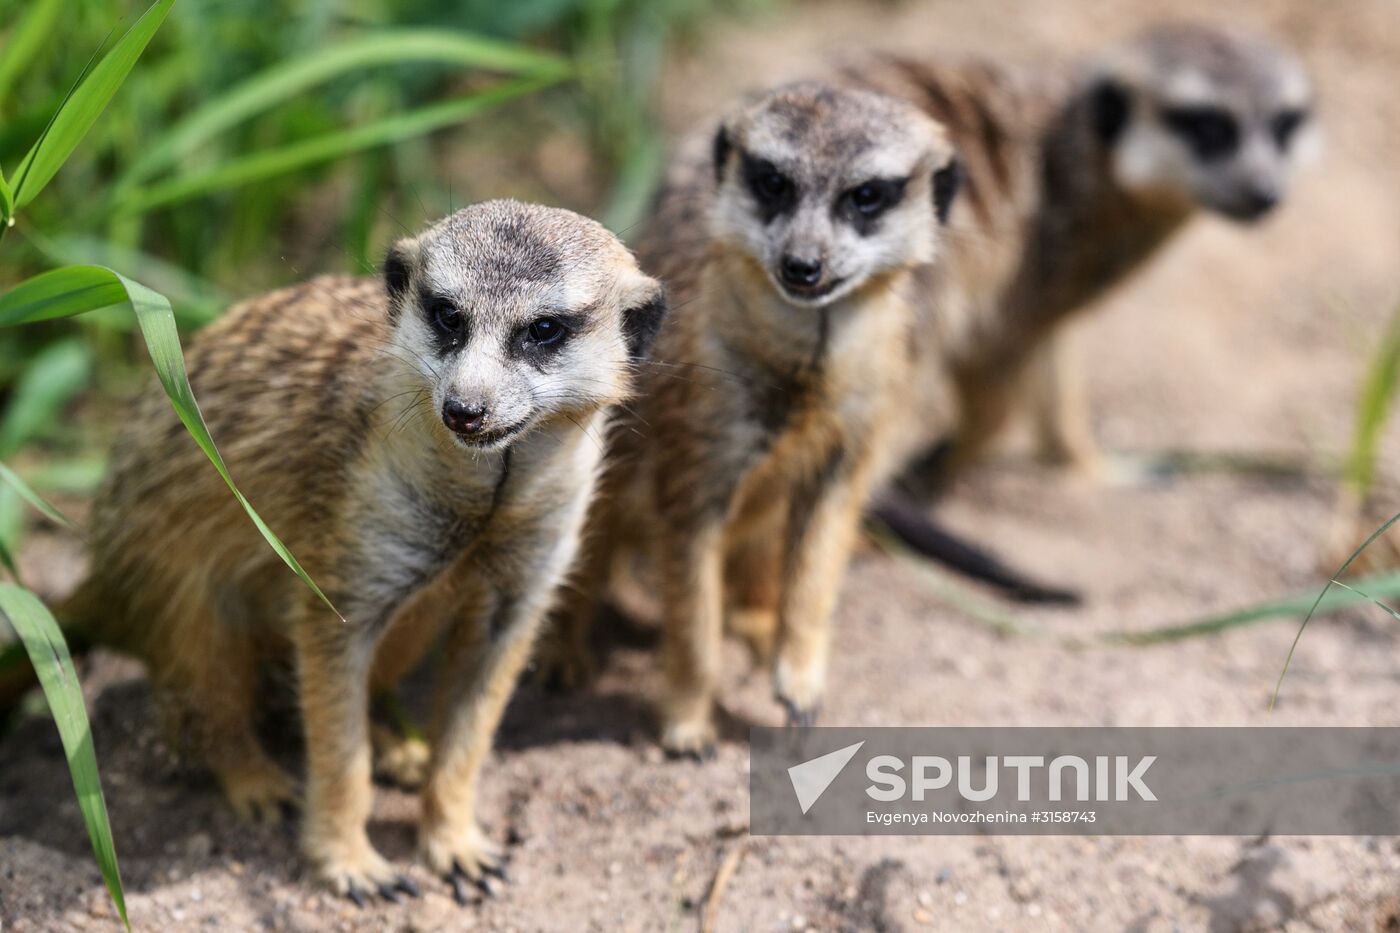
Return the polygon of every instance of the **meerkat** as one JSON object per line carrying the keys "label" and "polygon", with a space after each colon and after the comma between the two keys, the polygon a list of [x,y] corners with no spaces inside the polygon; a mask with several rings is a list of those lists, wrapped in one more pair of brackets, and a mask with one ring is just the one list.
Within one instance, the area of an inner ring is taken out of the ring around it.
{"label": "meerkat", "polygon": [[950,216],[947,254],[937,291],[939,338],[921,371],[947,371],[959,409],[947,443],[926,450],[901,477],[906,489],[926,495],[982,452],[1018,403],[1029,402],[1041,457],[1095,472],[1102,462],[1090,429],[1079,370],[1071,365],[1063,331],[1079,312],[1142,266],[1193,216],[1205,210],[1241,222],[1256,222],[1284,200],[1295,166],[1315,147],[1313,91],[1306,71],[1290,52],[1261,38],[1210,26],[1180,24],[1155,27],[1087,62],[1067,68],[1020,71],[981,61],[960,64],[891,55],[869,57],[841,69],[844,81],[904,98],[947,125],[960,156],[965,192]]}
{"label": "meerkat", "polygon": [[301,847],[319,879],[358,903],[418,891],[374,849],[365,831],[371,805],[370,692],[389,688],[441,633],[439,679],[419,834],[421,858],[465,901],[467,884],[501,872],[501,852],[478,826],[475,809],[478,776],[503,709],[554,591],[572,561],[602,458],[605,419],[631,391],[632,367],[664,314],[663,289],[602,226],[564,210],[495,200],[468,207],[391,247],[381,279],[322,278],[243,303],[196,337],[187,353],[192,384],[234,478],[328,596],[334,613],[282,567],[156,390],[143,397],[119,444],[92,517],[92,571],[64,613],[103,642],[126,648],[146,660],[154,684],[180,718],[181,732],[242,815],[269,819],[296,795],[294,780],[271,759],[252,731],[255,673],[262,660],[293,659],[307,749]]}
{"label": "meerkat", "polygon": [[714,745],[713,713],[723,624],[726,557],[752,538],[775,541],[780,573],[767,580],[777,600],[774,688],[792,723],[811,723],[823,693],[829,649],[829,620],[869,489],[877,477],[897,395],[908,378],[910,332],[915,324],[907,291],[914,269],[934,260],[939,213],[947,210],[952,151],[939,124],[906,103],[866,91],[802,82],[766,93],[734,112],[684,150],[669,174],[648,232],[638,247],[643,266],[665,282],[677,312],[669,316],[643,369],[634,412],[621,420],[609,453],[608,478],[589,522],[589,557],[572,602],[570,629],[579,632],[596,609],[611,565],[644,543],[654,560],[663,630],[662,745],[673,754],[704,755]]}

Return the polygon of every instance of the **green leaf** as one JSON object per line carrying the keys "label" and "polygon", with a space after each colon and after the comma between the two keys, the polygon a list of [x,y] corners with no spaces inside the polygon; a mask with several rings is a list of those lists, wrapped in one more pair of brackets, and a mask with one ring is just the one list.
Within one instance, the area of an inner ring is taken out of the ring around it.
{"label": "green leaf", "polygon": [[14,584],[0,584],[0,610],[19,635],[37,675],[60,735],[83,819],[103,878],[123,923],[129,927],[118,863],[93,746],[92,736],[79,683],[66,643],[55,619],[33,593]]}
{"label": "green leaf", "polygon": [[332,611],[336,611],[330,601],[237,488],[207,428],[188,380],[171,305],[163,296],[111,270],[96,266],[72,266],[48,272],[26,282],[0,298],[0,327],[77,314],[118,303],[129,304],[137,318],[160,383],[180,419],[274,551]]}
{"label": "green leaf", "polygon": [[[1363,551],[1400,521],[1400,513],[1397,513],[1378,528],[1350,555],[1332,576],[1317,596],[1312,606],[1300,625],[1291,644],[1275,687],[1270,703],[1271,711],[1276,704],[1283,682],[1303,633],[1334,585],[1341,585],[1339,579]],[[1390,592],[1384,578],[1380,580],[1363,580],[1358,583],[1364,585],[1372,600],[1400,595],[1400,591]]]}
{"label": "green leaf", "polygon": [[120,282],[105,268],[93,266],[70,266],[44,273],[27,280],[0,297],[0,328],[75,315],[98,308],[124,303],[127,297]]}
{"label": "green leaf", "polygon": [[8,226],[14,212],[13,194],[6,180],[2,169],[0,169],[0,225]]}
{"label": "green leaf", "polygon": [[175,0],[156,0],[140,18],[73,90],[43,134],[26,156],[15,173],[14,196],[15,210],[29,204],[58,171],[104,110],[165,18]]}
{"label": "green leaf", "polygon": [[11,456],[46,426],[52,424],[73,396],[88,383],[92,366],[92,350],[86,341],[75,337],[53,343],[45,347],[29,361],[12,390],[9,403],[0,419],[0,458]]}
{"label": "green leaf", "polygon": [[86,265],[90,264],[122,269],[134,278],[171,300],[179,323],[185,327],[197,328],[211,322],[233,303],[233,299],[211,282],[159,257],[103,239],[80,235],[59,235],[49,238],[32,229],[25,232],[25,239],[56,264]]}
{"label": "green leaf", "polygon": [[5,45],[4,55],[0,57],[0,102],[6,100],[17,77],[25,72],[51,34],[62,6],[62,0],[31,0],[23,17],[13,29]]}
{"label": "green leaf", "polygon": [[68,528],[72,529],[76,527],[74,522],[36,492],[6,465],[0,462],[0,480],[15,490],[17,494],[38,511],[53,521]]}
{"label": "green leaf", "polygon": [[355,152],[400,141],[462,122],[504,102],[560,82],[561,77],[553,75],[507,81],[476,94],[435,104],[346,130],[336,131],[274,149],[261,151],[206,170],[192,173],[130,193],[114,207],[119,214],[134,214],[336,159]]}
{"label": "green leaf", "polygon": [[178,160],[218,134],[260,112],[294,98],[339,75],[383,65],[394,65],[416,61],[429,61],[465,68],[480,68],[507,74],[528,75],[562,80],[571,69],[562,57],[466,33],[440,30],[403,30],[382,32],[318,50],[262,72],[201,107],[162,136],[158,137],[118,180],[115,187],[121,192],[176,164]]}
{"label": "green leaf", "polygon": [[1199,636],[1210,635],[1275,619],[1307,617],[1335,612],[1384,598],[1400,596],[1400,574],[1387,574],[1353,582],[1355,591],[1332,591],[1330,583],[1322,598],[1310,591],[1258,603],[1233,611],[1188,622],[1144,630],[1111,632],[1101,636],[1099,640],[1115,644],[1144,645],[1163,643]]}
{"label": "green leaf", "polygon": [[1397,308],[1368,368],[1356,412],[1356,425],[1345,471],[1346,482],[1358,499],[1363,499],[1371,488],[1381,435],[1388,419],[1400,381],[1400,307]]}
{"label": "green leaf", "polygon": [[[3,566],[9,573],[16,584],[22,585],[22,581],[17,564],[9,550],[2,540],[0,542],[0,566]],[[5,666],[3,659],[0,659],[0,670],[3,670]]]}

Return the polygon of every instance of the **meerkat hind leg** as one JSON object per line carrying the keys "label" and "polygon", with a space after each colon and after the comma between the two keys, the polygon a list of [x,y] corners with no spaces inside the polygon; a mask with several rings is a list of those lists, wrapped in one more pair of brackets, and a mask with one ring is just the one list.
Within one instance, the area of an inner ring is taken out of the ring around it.
{"label": "meerkat hind leg", "polygon": [[[183,620],[209,620],[199,633],[186,633],[189,642],[178,636],[167,641],[176,654],[160,667],[158,679],[182,710],[181,718],[190,724],[193,734],[189,737],[196,753],[215,776],[232,808],[243,819],[260,823],[275,823],[287,817],[297,804],[297,782],[269,756],[254,732],[257,687],[257,655],[252,643],[238,627],[228,623],[214,601],[191,595],[176,608]],[[179,644],[200,646],[180,651]]]}

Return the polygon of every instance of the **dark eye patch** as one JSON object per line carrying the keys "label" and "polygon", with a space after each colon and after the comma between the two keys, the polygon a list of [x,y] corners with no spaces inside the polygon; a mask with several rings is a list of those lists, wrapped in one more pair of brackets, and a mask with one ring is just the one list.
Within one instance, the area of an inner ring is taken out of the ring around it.
{"label": "dark eye patch", "polygon": [[1288,149],[1297,130],[1306,122],[1308,115],[1306,111],[1301,109],[1285,109],[1275,114],[1270,121],[1270,131],[1279,149],[1284,152]]}
{"label": "dark eye patch", "polygon": [[1240,133],[1238,123],[1233,115],[1220,107],[1208,106],[1188,106],[1184,107],[1169,107],[1162,110],[1162,120],[1169,130],[1185,142],[1197,156],[1203,160],[1221,159],[1230,155],[1238,148]]}
{"label": "dark eye patch", "polygon": [[425,290],[419,293],[419,304],[434,340],[439,355],[443,355],[461,346],[466,341],[466,319],[455,299],[448,296]]}
{"label": "dark eye patch", "polygon": [[798,199],[798,188],[792,179],[767,160],[757,159],[744,152],[742,156],[742,173],[745,184],[758,204],[763,221],[767,223],[779,216],[791,213],[795,209]]}
{"label": "dark eye patch", "polygon": [[901,201],[909,178],[889,179],[874,178],[864,181],[842,192],[838,197],[834,207],[836,216],[848,222],[863,236],[874,230],[879,217]]}

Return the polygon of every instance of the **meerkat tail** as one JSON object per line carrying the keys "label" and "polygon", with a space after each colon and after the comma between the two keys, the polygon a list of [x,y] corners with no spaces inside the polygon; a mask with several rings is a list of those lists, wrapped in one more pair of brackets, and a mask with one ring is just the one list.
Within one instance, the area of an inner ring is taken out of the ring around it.
{"label": "meerkat tail", "polygon": [[913,502],[893,492],[885,492],[871,506],[866,514],[882,524],[902,542],[920,555],[972,579],[992,586],[1008,598],[1021,603],[1069,606],[1079,605],[1083,599],[1077,591],[1039,583],[1006,564],[994,555],[942,528]]}

